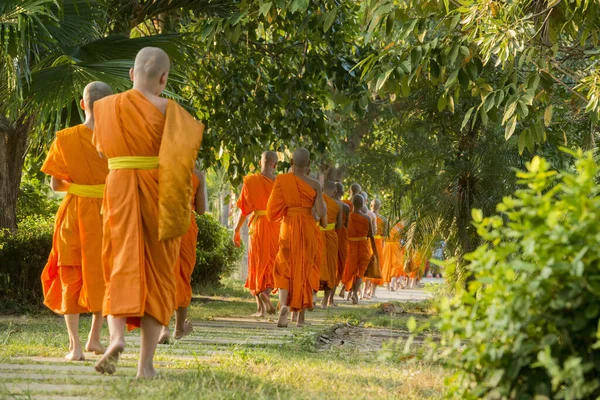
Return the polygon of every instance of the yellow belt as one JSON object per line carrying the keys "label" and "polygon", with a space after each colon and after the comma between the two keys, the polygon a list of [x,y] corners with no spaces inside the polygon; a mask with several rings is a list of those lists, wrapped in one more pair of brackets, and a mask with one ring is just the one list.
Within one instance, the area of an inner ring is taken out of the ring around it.
{"label": "yellow belt", "polygon": [[[323,231],[331,231],[335,229],[336,223],[330,223],[332,224],[328,224],[327,227],[323,228],[325,227],[320,226],[320,230]],[[319,225],[318,222],[317,224]]]}
{"label": "yellow belt", "polygon": [[366,241],[367,239],[367,237],[352,237],[347,239],[350,241]]}
{"label": "yellow belt", "polygon": [[375,234],[374,239],[383,239],[383,236],[381,235],[376,235]]}
{"label": "yellow belt", "polygon": [[254,216],[263,216],[267,214],[266,211],[267,210],[256,210],[254,211],[253,212]]}
{"label": "yellow belt", "polygon": [[156,169],[159,167],[159,156],[124,156],[122,157],[114,157],[108,159],[108,164],[109,170],[130,169],[139,169],[143,170]]}
{"label": "yellow belt", "polygon": [[266,210],[255,210],[254,212],[253,210],[253,215],[251,223],[249,226],[249,235],[251,236],[253,235],[256,228],[257,221],[257,217],[262,216],[266,216]]}
{"label": "yellow belt", "polygon": [[81,197],[92,198],[103,198],[105,184],[91,185],[83,185],[71,183],[67,193]]}

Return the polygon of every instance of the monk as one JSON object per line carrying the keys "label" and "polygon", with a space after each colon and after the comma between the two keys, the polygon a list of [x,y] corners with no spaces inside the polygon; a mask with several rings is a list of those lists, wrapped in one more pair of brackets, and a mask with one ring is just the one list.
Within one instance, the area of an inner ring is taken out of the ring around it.
{"label": "monk", "polygon": [[353,197],[353,205],[354,209],[350,215],[350,222],[348,232],[349,249],[342,280],[346,291],[351,291],[351,299],[354,305],[358,303],[358,291],[361,285],[364,274],[371,259],[376,263],[378,258],[377,250],[373,236],[373,232],[370,219],[363,211],[364,201],[364,197],[359,194]]}
{"label": "monk", "polygon": [[400,221],[391,229],[383,249],[381,266],[382,278],[385,284],[387,284],[390,291],[394,291],[398,289],[401,283],[400,280],[404,274],[404,250],[401,244],[401,233],[403,229],[403,223]]}
{"label": "monk", "polygon": [[267,218],[271,221],[281,220],[281,228],[279,236],[279,249],[274,269],[274,276],[275,286],[279,291],[279,298],[280,310],[278,322],[278,327],[287,327],[289,311],[299,312],[297,326],[302,327],[305,323],[305,310],[313,308],[313,292],[319,290],[321,238],[319,229],[315,223],[312,213],[313,206],[319,218],[326,218],[326,208],[319,182],[305,175],[306,168],[310,167],[310,153],[305,148],[300,148],[294,151],[291,162],[293,172],[284,174],[278,175],[272,192],[267,205]]}
{"label": "monk", "polygon": [[[336,232],[338,236],[338,265],[337,276],[335,285],[336,289],[342,278],[348,252],[348,231],[350,208],[345,202],[341,201],[341,198],[344,193],[344,188],[342,183],[338,182],[336,184],[336,191],[334,197],[341,209],[343,218],[342,225]],[[334,298],[335,291],[331,291],[329,303],[330,305],[335,307]],[[342,285],[342,289],[341,294],[344,289],[344,286]]]}
{"label": "monk", "polygon": [[176,306],[176,292],[175,265],[180,254],[181,237],[188,231],[190,224],[193,170],[204,127],[174,101],[159,97],[167,84],[170,66],[170,59],[163,50],[147,46],[137,54],[130,76],[133,81],[133,89],[101,100],[95,104],[96,121],[94,132],[96,148],[107,158],[110,172],[107,178],[103,206],[103,264],[106,288],[102,313],[107,316],[110,334],[110,346],[94,368],[101,373],[114,373],[119,356],[125,347],[124,332],[126,325],[131,329],[141,326],[140,349],[137,378],[154,378],[156,374],[153,363],[154,354],[162,327],[167,325]]}
{"label": "monk", "polygon": [[234,243],[238,248],[241,242],[240,237],[240,231],[249,214],[250,215],[249,228],[250,243],[248,254],[248,275],[245,286],[255,298],[257,305],[257,312],[252,316],[257,317],[264,317],[266,313],[275,315],[275,309],[270,300],[270,296],[274,288],[273,270],[279,246],[280,221],[269,221],[266,217],[267,204],[275,182],[275,170],[278,160],[278,154],[272,151],[265,151],[262,155],[260,162],[261,171],[245,177],[240,197],[237,202],[240,213],[235,229],[234,238]]}
{"label": "monk", "polygon": [[[345,200],[341,200],[342,202],[348,206],[350,211],[353,211],[353,204],[352,200],[354,196],[359,194],[362,192],[362,188],[360,184],[356,183],[352,183],[350,187],[349,192],[349,198]],[[345,296],[345,287],[343,284],[338,295],[342,298],[346,297]],[[351,293],[348,293],[348,298],[350,297]],[[345,264],[344,262],[344,266],[345,268]],[[343,184],[342,187],[343,189]]]}
{"label": "monk", "polygon": [[[204,215],[206,208],[206,186],[204,173],[195,168],[192,177],[193,194],[192,209],[190,221],[190,227],[186,233],[181,239],[180,254],[175,266],[176,292],[176,304],[175,315],[176,319],[175,330],[173,336],[174,340],[179,340],[193,331],[193,324],[187,319],[187,313],[192,297],[192,289],[191,282],[192,276],[196,263],[196,253],[198,230],[195,214]],[[160,344],[168,344],[170,337],[169,325],[165,325],[162,329],[158,342]]]}
{"label": "monk", "polygon": [[[376,215],[368,208],[369,200],[368,195],[365,191],[361,191],[360,195],[364,198],[364,205],[362,210],[369,218],[371,222],[371,227],[374,237],[377,230],[376,219]],[[359,293],[361,298],[367,299],[371,297],[372,286],[371,277],[364,277],[363,282],[364,280],[364,285],[363,289]]]}
{"label": "monk", "polygon": [[[380,214],[381,207],[382,205],[380,199],[375,199],[371,202],[370,209],[371,213],[374,217],[375,223],[375,231],[374,237],[378,252],[380,256],[383,254],[384,238],[385,233],[387,229],[387,222]],[[370,286],[370,290],[367,295],[367,298],[371,298],[375,297],[377,287],[384,284],[383,276],[382,278],[369,278],[368,281]]]}
{"label": "monk", "polygon": [[324,297],[322,303],[322,309],[332,305],[332,298],[331,293],[335,291],[338,283],[338,239],[337,230],[341,229],[343,225],[343,210],[334,198],[337,188],[335,182],[329,181],[324,183],[323,196],[327,212],[326,218],[320,221],[326,221],[325,227],[321,226],[322,250],[320,266],[320,285],[324,292]]}
{"label": "monk", "polygon": [[102,307],[104,292],[104,280],[100,255],[102,247],[102,225],[101,208],[105,180],[108,173],[108,165],[106,160],[100,158],[92,143],[94,123],[94,105],[97,100],[112,94],[111,88],[103,82],[92,82],[85,87],[80,105],[85,114],[85,123],[57,132],[41,170],[51,176],[51,186],[54,191],[67,192],[56,215],[52,249],[47,263],[41,275],[44,297],[44,304],[53,311],[64,316],[69,338],[69,352],[64,358],[73,361],[81,361],[85,360],[79,337],[79,314],[89,312],[93,313],[91,330],[85,347],[86,351],[101,355],[105,350],[100,341],[100,332],[103,324]]}

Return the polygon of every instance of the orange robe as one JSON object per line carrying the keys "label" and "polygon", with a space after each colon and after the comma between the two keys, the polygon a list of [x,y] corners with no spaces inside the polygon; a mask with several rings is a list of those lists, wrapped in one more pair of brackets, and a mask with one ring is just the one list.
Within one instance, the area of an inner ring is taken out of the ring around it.
{"label": "orange robe", "polygon": [[338,236],[335,229],[335,225],[337,221],[337,217],[340,211],[340,207],[336,201],[330,197],[324,194],[323,196],[327,210],[327,221],[328,225],[334,225],[331,229],[327,228],[328,229],[321,228],[322,249],[320,267],[320,280],[323,286],[325,286],[330,289],[334,289],[337,285],[338,281],[337,277],[338,245]]}
{"label": "orange robe", "polygon": [[259,172],[245,177],[241,194],[237,202],[242,214],[246,216],[252,214],[248,222],[250,240],[248,254],[248,275],[245,285],[250,291],[252,295],[256,295],[264,291],[275,287],[273,273],[275,261],[279,247],[279,241],[280,221],[269,221],[266,217],[267,204],[275,182]]}
{"label": "orange robe", "polygon": [[422,278],[425,268],[426,260],[421,251],[417,250],[412,256],[411,261],[411,270],[409,274],[409,278]]}
{"label": "orange robe", "polygon": [[318,291],[320,278],[321,236],[311,211],[317,193],[312,187],[292,173],[285,173],[277,176],[267,207],[267,216],[270,221],[282,220],[279,238],[279,249],[274,269],[274,280],[276,288],[288,291],[288,304],[293,312],[313,308],[313,292]]}
{"label": "orange robe", "polygon": [[403,227],[401,223],[398,223],[390,232],[390,236],[386,241],[381,257],[382,259],[381,263],[382,276],[384,283],[390,283],[392,277],[398,277],[406,275],[404,271],[404,250],[401,245],[400,240],[401,240],[400,233]]}
{"label": "orange robe", "polygon": [[[191,217],[191,225],[187,232],[181,239],[180,252],[179,257],[175,265],[176,291],[177,289],[176,302],[176,309],[188,307],[191,301],[192,295],[191,278],[195,267],[197,255],[196,250],[197,244],[198,228],[194,212],[192,210]],[[193,173],[192,178],[193,191],[194,195],[192,199],[192,209],[196,209],[194,199],[200,183],[197,176]]]}
{"label": "orange robe", "polygon": [[143,95],[134,89],[123,93],[104,98],[94,103],[95,121],[94,137],[97,149],[110,159],[116,157],[132,156],[159,157],[159,169],[137,169],[131,168],[111,170],[107,178],[103,205],[104,229],[102,256],[106,286],[103,309],[103,314],[126,318],[130,329],[139,326],[141,316],[150,315],[163,325],[167,325],[176,306],[176,281],[174,271],[180,252],[181,237],[189,230],[191,207],[189,200],[193,189],[190,183],[194,164],[202,137],[203,126],[174,101],[169,101],[165,116]]}
{"label": "orange robe", "polygon": [[372,254],[371,243],[367,237],[369,230],[370,219],[354,212],[350,214],[350,224],[348,230],[348,254],[343,274],[342,281],[347,291],[351,290],[357,278],[362,278],[369,264]]}
{"label": "orange robe", "polygon": [[[378,253],[378,257],[379,257],[378,261],[381,267],[382,262],[381,258],[383,253],[384,241],[385,226],[385,222],[380,216],[376,215],[376,223],[377,229],[375,234],[374,239]],[[368,279],[375,285],[384,285],[383,273],[382,278],[378,279]]]}
{"label": "orange robe", "polygon": [[[100,214],[102,199],[83,197],[68,193],[64,198],[57,213],[53,237],[53,247],[41,277],[44,295],[44,304],[53,311],[60,314],[76,314],[86,312],[101,312],[104,293],[104,282],[101,259],[102,239],[102,218]],[[104,184],[108,171],[107,161],[101,158],[92,143],[93,132],[84,125],[78,125],[58,132],[41,170],[45,173],[58,179],[81,185],[93,185]]]}
{"label": "orange robe", "polygon": [[351,199],[347,200],[340,200],[344,203],[349,206],[350,210],[350,212],[352,212],[354,208],[353,204]]}
{"label": "orange robe", "polygon": [[337,230],[338,240],[338,262],[337,267],[338,267],[336,284],[334,285],[337,287],[342,279],[346,261],[348,254],[348,230],[346,227],[346,222],[350,216],[344,213],[343,216],[343,223],[341,228]]}

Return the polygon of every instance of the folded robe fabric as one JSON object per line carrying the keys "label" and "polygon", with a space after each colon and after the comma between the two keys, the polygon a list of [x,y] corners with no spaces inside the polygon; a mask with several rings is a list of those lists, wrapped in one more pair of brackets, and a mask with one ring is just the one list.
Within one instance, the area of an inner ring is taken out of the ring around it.
{"label": "folded robe fabric", "polygon": [[338,250],[338,235],[335,229],[335,226],[340,209],[338,203],[333,199],[325,194],[323,196],[327,210],[327,222],[329,226],[333,225],[331,229],[321,230],[322,248],[320,267],[320,281],[330,289],[334,289],[337,285],[337,272]]}

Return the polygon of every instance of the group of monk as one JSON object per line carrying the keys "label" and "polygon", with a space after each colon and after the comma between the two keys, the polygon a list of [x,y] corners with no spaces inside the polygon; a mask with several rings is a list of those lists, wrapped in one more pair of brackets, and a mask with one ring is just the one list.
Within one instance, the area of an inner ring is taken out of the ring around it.
{"label": "group of monk", "polygon": [[278,327],[287,327],[290,318],[300,327],[305,324],[305,311],[316,307],[318,291],[324,291],[321,307],[335,306],[334,297],[337,287],[342,284],[340,295],[357,304],[360,298],[368,299],[374,297],[377,286],[386,285],[391,292],[407,285],[411,278],[414,285],[417,272],[405,267],[404,252],[400,237],[404,225],[400,221],[388,232],[388,222],[380,215],[381,201],[376,199],[371,202],[371,209],[367,209],[368,197],[359,184],[351,184],[348,200],[341,200],[345,189],[340,182],[327,181],[322,184],[310,176],[310,153],[301,147],[293,152],[290,172],[275,176],[278,153],[265,150],[260,161],[260,171],[245,177],[237,205],[240,211],[233,237],[236,246],[241,246],[241,230],[249,216],[248,275],[245,286],[256,299],[257,311],[253,316],[258,317],[276,313],[270,294],[277,292],[279,297]]}
{"label": "group of monk", "polygon": [[[201,215],[205,207],[205,176],[194,168],[205,127],[174,101],[160,97],[169,78],[170,61],[168,56],[162,49],[147,47],[139,51],[130,72],[133,89],[117,94],[104,82],[92,82],[85,87],[80,105],[86,115],[84,123],[58,132],[41,171],[51,176],[51,188],[66,194],[57,213],[51,253],[42,274],[45,306],[64,316],[69,337],[69,352],[65,358],[75,361],[85,360],[78,333],[79,314],[89,312],[93,314],[91,330],[84,350],[101,356],[95,367],[98,372],[112,374],[125,347],[125,329],[141,328],[140,353],[137,374],[138,378],[153,378],[156,374],[152,360],[158,343],[168,341],[170,336],[168,325],[174,312],[176,317],[174,337],[178,339],[191,332],[192,326],[186,316],[191,297],[191,274],[195,264],[197,228],[192,209]],[[105,316],[108,323],[111,341],[105,350],[99,336]]]}

